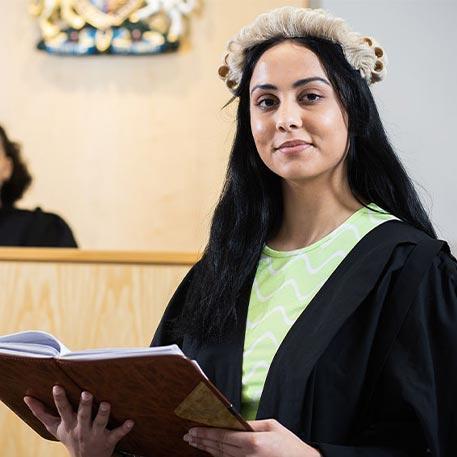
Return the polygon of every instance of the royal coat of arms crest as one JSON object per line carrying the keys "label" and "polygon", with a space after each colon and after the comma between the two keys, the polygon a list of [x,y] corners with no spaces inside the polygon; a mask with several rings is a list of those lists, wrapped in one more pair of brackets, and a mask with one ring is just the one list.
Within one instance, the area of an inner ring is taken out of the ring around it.
{"label": "royal coat of arms crest", "polygon": [[30,0],[30,13],[38,17],[42,38],[36,47],[51,53],[67,55],[84,55],[107,54],[132,55],[157,54],[177,50],[181,40],[187,29],[188,16],[196,9],[199,0]]}

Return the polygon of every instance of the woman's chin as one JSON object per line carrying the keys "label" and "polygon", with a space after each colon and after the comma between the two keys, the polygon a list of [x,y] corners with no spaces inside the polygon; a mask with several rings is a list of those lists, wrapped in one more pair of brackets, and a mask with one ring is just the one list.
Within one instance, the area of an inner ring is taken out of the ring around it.
{"label": "woman's chin", "polygon": [[276,174],[286,181],[295,182],[304,182],[312,180],[322,174],[319,171],[314,169],[315,168],[309,166],[305,167],[302,165],[300,166],[288,167],[285,169],[275,171]]}

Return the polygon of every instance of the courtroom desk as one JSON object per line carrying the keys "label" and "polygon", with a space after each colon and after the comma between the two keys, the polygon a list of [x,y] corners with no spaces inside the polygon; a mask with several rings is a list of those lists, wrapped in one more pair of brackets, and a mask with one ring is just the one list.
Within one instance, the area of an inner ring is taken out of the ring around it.
{"label": "courtroom desk", "polygon": [[[88,251],[72,249],[0,248],[0,334],[35,329],[47,331],[58,337],[72,350],[101,347],[134,346],[148,346],[165,307],[176,287],[190,268],[199,258],[197,254]],[[0,402],[0,439],[2,455],[10,457],[59,457],[68,456],[62,445],[43,440],[11,412],[4,404]]]}

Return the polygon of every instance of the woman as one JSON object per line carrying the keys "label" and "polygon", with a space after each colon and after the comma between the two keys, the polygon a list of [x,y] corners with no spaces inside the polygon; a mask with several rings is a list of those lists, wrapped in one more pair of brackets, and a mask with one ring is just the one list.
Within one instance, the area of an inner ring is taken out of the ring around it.
{"label": "woman", "polygon": [[72,231],[64,220],[59,215],[43,212],[39,207],[32,211],[16,208],[15,205],[30,185],[32,178],[21,156],[19,145],[9,139],[4,129],[0,125],[0,246],[45,247],[77,247]]}
{"label": "woman", "polygon": [[[178,344],[189,357],[197,360],[207,375],[250,421],[254,432],[237,432],[199,427],[191,430],[183,437],[189,444],[214,456],[299,457],[449,456],[457,454],[456,431],[457,332],[456,263],[445,244],[436,240],[435,232],[406,173],[389,144],[368,86],[385,76],[384,50],[372,39],[361,37],[348,29],[344,22],[322,11],[287,7],[260,16],[229,43],[227,55],[219,73],[239,101],[237,129],[224,188],[213,218],[209,242],[201,261],[189,272],[172,299],[153,340],[152,345]],[[62,389],[56,388],[55,400],[62,417],[51,417],[36,400],[26,399],[32,410],[67,447],[73,455],[109,455],[117,441],[129,431],[129,422],[97,439],[108,415],[100,410],[93,424],[87,418],[91,400],[85,392],[78,413],[72,412]],[[79,453],[79,439],[96,450],[92,453]]]}

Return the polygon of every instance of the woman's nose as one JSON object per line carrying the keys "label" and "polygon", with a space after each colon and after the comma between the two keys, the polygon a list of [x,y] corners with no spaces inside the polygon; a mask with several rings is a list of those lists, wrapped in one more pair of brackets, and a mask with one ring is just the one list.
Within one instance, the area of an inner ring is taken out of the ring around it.
{"label": "woman's nose", "polygon": [[277,112],[277,120],[276,125],[277,129],[284,132],[293,130],[302,127],[302,121],[300,107],[293,103],[282,103]]}

